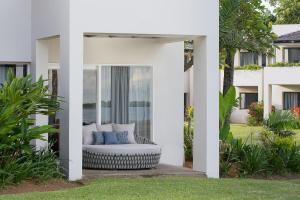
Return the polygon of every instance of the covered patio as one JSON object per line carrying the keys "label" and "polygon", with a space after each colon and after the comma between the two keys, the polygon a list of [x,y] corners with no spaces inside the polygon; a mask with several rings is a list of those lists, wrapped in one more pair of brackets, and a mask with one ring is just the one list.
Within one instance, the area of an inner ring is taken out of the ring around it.
{"label": "covered patio", "polygon": [[[183,87],[184,63],[183,56],[185,40],[194,40],[194,106],[195,118],[193,170],[204,173],[208,177],[219,178],[218,103],[218,33],[217,12],[212,15],[214,25],[207,29],[186,27],[183,19],[179,20],[180,23],[172,23],[168,20],[161,23],[161,17],[153,18],[152,22],[171,25],[164,28],[149,24],[144,27],[140,25],[127,28],[123,27],[121,22],[110,19],[111,23],[100,23],[94,19],[101,19],[105,14],[93,11],[96,7],[100,8],[102,4],[91,0],[84,3],[72,3],[71,14],[66,15],[64,9],[70,10],[64,4],[58,1],[50,6],[40,6],[37,0],[32,7],[35,15],[33,25],[32,51],[33,59],[32,68],[33,73],[36,78],[43,74],[44,79],[48,77],[49,62],[53,57],[50,41],[55,39],[59,41],[59,53],[56,57],[60,73],[59,80],[59,95],[64,97],[64,101],[60,115],[60,160],[70,181],[81,179],[83,174],[82,163],[82,136],[84,93],[84,69],[95,69],[100,74],[99,66],[113,66],[117,65],[136,66],[151,66],[153,71],[152,80],[153,95],[152,100],[152,118],[150,139],[162,147],[162,155],[160,163],[180,167],[184,164],[183,126],[184,122],[183,115]],[[101,106],[98,106],[101,96],[97,95],[97,123],[101,124]],[[48,119],[44,116],[37,116],[37,125],[48,123]],[[213,2],[205,6],[217,11],[217,4]],[[184,5],[179,3],[171,4],[177,10]],[[125,4],[118,2],[118,6],[130,8],[130,3]],[[203,18],[199,15],[192,24],[202,24],[197,19]],[[130,18],[131,23],[138,25],[137,18]],[[36,146],[42,146],[47,144],[41,141],[36,141]],[[114,28],[106,27],[102,24],[114,24]],[[60,7],[60,12],[53,12],[56,6]],[[115,7],[114,3],[108,3],[108,7]],[[173,168],[163,168],[170,173]],[[45,24],[51,24],[51,29],[45,27]],[[164,14],[164,8],[157,13]],[[144,9],[148,9],[148,6],[140,5]],[[88,17],[92,13],[99,16]],[[196,1],[190,1],[200,7]],[[58,13],[54,17],[49,13]],[[101,80],[99,74],[97,81]],[[35,4],[39,9],[35,10]],[[73,19],[76,23],[70,23]],[[97,94],[102,93],[98,89]],[[83,11],[87,15],[82,15]],[[176,16],[176,12],[171,14]]]}

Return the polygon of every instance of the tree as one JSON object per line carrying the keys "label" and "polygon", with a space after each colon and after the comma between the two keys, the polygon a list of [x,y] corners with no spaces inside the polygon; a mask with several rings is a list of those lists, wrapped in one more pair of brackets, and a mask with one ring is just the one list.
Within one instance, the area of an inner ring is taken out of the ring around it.
{"label": "tree", "polygon": [[270,0],[270,4],[276,7],[274,11],[276,15],[277,18],[276,23],[279,24],[300,24],[300,0]]}
{"label": "tree", "polygon": [[232,85],[233,87],[234,67],[234,56],[237,50],[242,49],[254,52],[257,52],[265,54],[271,54],[272,50],[272,43],[276,37],[272,30],[272,15],[262,4],[262,0],[220,0],[220,36],[219,40],[220,46],[220,52],[223,52],[225,57],[224,77],[223,92],[224,96]]}

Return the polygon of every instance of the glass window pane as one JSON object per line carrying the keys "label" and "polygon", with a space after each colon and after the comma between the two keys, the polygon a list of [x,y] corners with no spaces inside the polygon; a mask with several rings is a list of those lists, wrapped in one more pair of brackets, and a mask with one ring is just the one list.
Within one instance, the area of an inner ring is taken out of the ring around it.
{"label": "glass window pane", "polygon": [[255,102],[258,102],[258,93],[240,93],[240,109],[249,109],[250,105]]}
{"label": "glass window pane", "polygon": [[151,114],[152,106],[151,102],[152,84],[152,69],[149,67],[130,67],[130,90],[129,99],[130,103],[129,112],[129,121],[136,124],[135,132],[139,135],[150,139],[151,135]]}
{"label": "glass window pane", "polygon": [[84,70],[83,75],[83,123],[89,124],[90,123],[96,122],[97,117],[96,116],[97,110],[96,112],[97,92],[97,70]]}
{"label": "glass window pane", "polygon": [[296,63],[300,62],[300,48],[291,48],[289,49],[288,50],[288,62],[291,63]]}
{"label": "glass window pane", "polygon": [[106,124],[111,123],[111,67],[109,66],[103,66],[101,69],[101,124]]}
{"label": "glass window pane", "polygon": [[240,64],[241,66],[253,64],[258,64],[258,54],[253,52],[241,52],[240,55]]}

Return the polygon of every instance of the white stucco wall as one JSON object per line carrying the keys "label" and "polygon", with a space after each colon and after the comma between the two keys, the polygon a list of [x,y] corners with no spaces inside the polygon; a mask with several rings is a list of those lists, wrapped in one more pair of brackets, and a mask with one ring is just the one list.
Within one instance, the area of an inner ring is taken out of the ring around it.
{"label": "white stucco wall", "polygon": [[[153,66],[153,140],[157,143],[162,146],[162,152],[161,163],[182,166],[184,158],[183,151],[183,99],[182,95],[184,90],[183,65],[184,61],[183,54],[183,42],[165,43],[152,39],[142,39],[100,38],[85,38],[84,43],[84,62],[85,66],[95,66],[103,64],[125,64],[147,65]],[[56,39],[49,42],[49,63],[58,63],[59,53],[59,40]],[[172,126],[166,126],[166,124],[172,124]],[[169,75],[172,71],[172,76]]]}
{"label": "white stucco wall", "polygon": [[31,0],[1,0],[0,3],[0,62],[31,62],[31,44],[30,40],[31,36]]}
{"label": "white stucco wall", "polygon": [[[183,107],[183,62],[182,58],[183,52],[182,42],[178,43],[174,41],[183,41],[187,39],[195,39],[195,57],[197,68],[196,77],[200,79],[194,82],[200,87],[194,89],[197,102],[195,116],[195,142],[197,146],[194,152],[194,170],[205,172],[208,177],[219,178],[218,127],[218,106],[217,84],[218,78],[217,74],[218,62],[218,28],[219,20],[218,11],[219,5],[217,0],[206,1],[192,0],[181,1],[177,0],[149,0],[145,1],[135,0],[120,1],[116,0],[86,0],[82,1],[68,0],[32,0],[33,16],[32,36],[33,54],[38,53],[40,48],[36,48],[36,39],[60,34],[60,61],[62,77],[62,92],[67,103],[63,105],[63,113],[61,127],[61,135],[62,143],[66,143],[62,150],[62,159],[67,162],[64,166],[68,171],[68,176],[70,180],[80,179],[82,174],[81,163],[81,146],[82,99],[77,97],[82,96],[82,73],[84,62],[88,60],[87,56],[83,61],[84,45],[83,34],[101,34],[106,36],[111,35],[121,37],[131,37],[135,36],[144,37],[166,38],[169,42],[156,49],[160,54],[153,58],[152,62],[161,61],[158,70],[156,83],[160,87],[158,95],[159,100],[163,105],[171,100],[175,102],[163,109],[160,104],[156,105],[167,113],[160,112],[160,121],[153,125],[160,131],[165,132],[173,129],[169,127],[174,125],[175,132],[168,132],[168,138],[157,138],[157,141],[164,141],[164,145],[171,147],[176,139],[171,137],[179,131],[182,135],[182,130],[177,130],[178,126],[173,123],[174,116],[168,116],[168,112],[175,113],[181,101]],[[169,85],[168,81],[173,82],[177,81],[181,84],[179,97],[174,89],[177,84]],[[178,63],[182,63],[182,70],[180,76],[171,70],[178,67]],[[43,63],[46,59],[39,54],[32,59]],[[182,157],[168,148],[164,153]],[[170,99],[167,95],[173,93],[175,97],[181,100]],[[179,45],[182,49],[179,57]],[[120,56],[126,62],[128,58]],[[123,50],[120,55],[127,53]],[[172,56],[172,60],[165,59]],[[170,158],[162,158],[163,161]],[[178,58],[173,56],[178,54]],[[175,108],[175,112],[170,110]]]}
{"label": "white stucco wall", "polygon": [[187,0],[183,1],[179,0],[146,0],[142,1],[138,0],[129,0],[125,1],[113,0],[86,0],[82,1],[71,1],[70,4],[72,20],[76,21],[77,28],[81,28],[85,32],[112,33],[124,33],[147,34],[163,34],[196,35],[206,35],[212,31],[216,31],[213,25],[208,26],[208,18],[213,24],[218,22],[218,13],[213,12],[217,7],[216,0],[205,1],[193,0]]}

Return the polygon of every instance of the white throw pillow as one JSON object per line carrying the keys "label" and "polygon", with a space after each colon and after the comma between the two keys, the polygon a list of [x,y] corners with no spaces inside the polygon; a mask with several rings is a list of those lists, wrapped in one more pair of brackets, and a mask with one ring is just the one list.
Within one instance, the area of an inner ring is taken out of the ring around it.
{"label": "white throw pillow", "polygon": [[134,136],[135,124],[133,123],[131,124],[112,124],[113,131],[120,132],[127,131],[128,133],[128,140],[129,144],[136,144],[135,138]]}
{"label": "white throw pillow", "polygon": [[95,123],[89,125],[83,126],[83,135],[82,140],[83,138],[83,144],[86,145],[92,145],[94,142],[93,131],[97,131],[97,127]]}
{"label": "white throw pillow", "polygon": [[98,131],[103,132],[112,132],[113,130],[113,128],[112,124],[107,124],[101,125],[97,124],[97,127]]}

